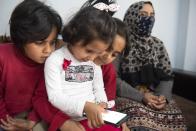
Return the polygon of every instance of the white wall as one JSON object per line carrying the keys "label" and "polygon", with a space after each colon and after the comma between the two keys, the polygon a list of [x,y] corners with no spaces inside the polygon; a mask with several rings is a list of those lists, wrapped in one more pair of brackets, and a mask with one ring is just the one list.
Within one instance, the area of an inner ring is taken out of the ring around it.
{"label": "white wall", "polygon": [[78,9],[79,11],[79,9],[83,4],[84,2],[85,4],[86,0],[45,0],[47,4],[53,7],[61,16],[65,24],[70,18],[70,16],[71,18]]}
{"label": "white wall", "polygon": [[185,54],[184,69],[192,71],[195,71],[196,73],[196,57],[195,59],[196,55],[196,13],[195,15],[196,9],[196,1],[194,0],[190,0],[189,11],[188,22],[187,35],[186,48],[185,52],[186,52]]}
{"label": "white wall", "polygon": [[[155,10],[155,17],[156,19],[152,34],[157,37],[163,41],[168,52],[171,60],[172,66],[177,68],[184,69],[196,72],[196,59],[193,57],[196,56],[196,52],[193,50],[196,45],[194,42],[196,38],[192,35],[196,34],[196,25],[195,27],[196,19],[196,15],[193,14],[196,10],[196,0],[149,0],[153,3]],[[81,6],[86,0],[40,0],[45,2],[49,5],[56,9],[63,19],[65,23]],[[4,34],[5,32],[9,32],[8,21],[12,10],[15,6],[18,3],[23,0],[0,0],[0,35]],[[129,6],[133,3],[140,0],[117,0],[117,1],[121,7],[120,10],[113,16],[123,19],[125,13]]]}
{"label": "white wall", "polygon": [[0,0],[0,35],[9,34],[9,26],[8,22],[9,24],[9,19],[13,10],[16,5],[22,1],[23,0]]}
{"label": "white wall", "polygon": [[188,27],[189,9],[189,0],[180,0],[179,4],[178,15],[178,20],[177,27],[178,25],[177,32],[177,36],[175,52],[175,67],[182,69],[184,69],[184,64],[186,52],[187,36]]}

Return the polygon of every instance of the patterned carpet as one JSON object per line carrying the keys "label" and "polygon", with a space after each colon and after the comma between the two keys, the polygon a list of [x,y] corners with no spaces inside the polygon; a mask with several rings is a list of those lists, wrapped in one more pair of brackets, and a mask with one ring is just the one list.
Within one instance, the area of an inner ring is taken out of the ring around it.
{"label": "patterned carpet", "polygon": [[175,95],[173,96],[181,110],[182,110],[183,113],[185,118],[186,118],[188,129],[188,131],[196,131],[196,102],[191,101],[182,97]]}

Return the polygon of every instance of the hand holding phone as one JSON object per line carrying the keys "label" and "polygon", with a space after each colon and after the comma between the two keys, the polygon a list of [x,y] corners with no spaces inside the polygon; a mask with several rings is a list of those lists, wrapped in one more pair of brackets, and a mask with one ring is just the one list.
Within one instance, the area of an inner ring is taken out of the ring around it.
{"label": "hand holding phone", "polygon": [[116,126],[119,126],[126,121],[127,121],[127,120],[129,117],[127,114],[115,111],[107,110],[105,111],[107,112],[102,113],[102,119],[103,119],[105,123],[112,124]]}

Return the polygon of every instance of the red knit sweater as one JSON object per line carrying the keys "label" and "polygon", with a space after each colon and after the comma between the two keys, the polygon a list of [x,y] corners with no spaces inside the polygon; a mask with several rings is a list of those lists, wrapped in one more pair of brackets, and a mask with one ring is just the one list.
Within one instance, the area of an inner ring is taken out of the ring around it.
{"label": "red knit sweater", "polygon": [[8,114],[12,116],[16,115],[24,111],[30,111],[29,116],[28,114],[28,119],[34,121],[39,121],[40,117],[51,125],[49,130],[54,131],[58,129],[69,117],[58,110],[51,105],[48,101],[45,87],[44,78],[43,68],[43,64],[38,64],[29,59],[22,54],[15,48],[13,44],[0,44],[0,119],[3,118],[3,120],[6,116]]}
{"label": "red knit sweater", "polygon": [[32,107],[32,104],[31,99],[33,95],[35,89],[40,79],[40,77],[43,77],[43,65],[39,64],[36,63],[26,57],[12,44],[0,44],[0,119],[5,118],[8,113],[10,116],[14,116],[20,113],[25,111],[29,111],[29,115],[28,116],[29,119],[35,121],[39,120],[39,118],[37,114]]}
{"label": "red knit sweater", "polygon": [[114,66],[111,62],[110,64],[104,65],[101,66],[103,75],[104,86],[108,100],[110,101],[111,100],[115,100],[116,96],[116,71]]}

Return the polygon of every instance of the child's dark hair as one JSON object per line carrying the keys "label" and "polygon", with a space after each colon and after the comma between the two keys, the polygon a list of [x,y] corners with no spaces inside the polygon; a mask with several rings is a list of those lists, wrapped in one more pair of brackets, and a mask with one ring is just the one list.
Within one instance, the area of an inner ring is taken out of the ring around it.
{"label": "child's dark hair", "polygon": [[116,24],[117,28],[117,35],[119,35],[125,39],[125,40],[127,44],[128,39],[127,28],[126,24],[121,20],[117,18],[113,17],[114,20]]}
{"label": "child's dark hair", "polygon": [[57,28],[57,33],[61,32],[62,22],[61,17],[52,9],[48,6],[41,2],[37,0],[25,0],[17,6],[14,10],[11,16],[10,21],[10,32],[11,38],[14,43],[18,48],[23,49],[24,45],[25,45],[30,42],[33,42],[42,40],[46,39],[51,32],[54,27]]}
{"label": "child's dark hair", "polygon": [[[83,4],[82,8],[88,7],[90,6],[94,7],[93,6],[98,3],[103,3],[107,5],[109,5],[117,2],[115,1],[117,0],[89,0]],[[108,11],[108,13],[112,16],[113,16],[115,12]]]}
{"label": "child's dark hair", "polygon": [[126,55],[128,52],[128,48],[127,48],[129,40],[128,42],[128,32],[126,24],[121,20],[117,18],[113,18],[116,24],[117,28],[117,33],[115,34],[119,35],[124,38],[126,43],[125,47],[123,51],[123,55],[124,53]]}
{"label": "child's dark hair", "polygon": [[87,7],[79,10],[78,12],[70,21],[64,28],[62,33],[63,39],[63,40],[69,44],[73,45],[74,44],[77,42],[81,41],[83,42],[83,46],[85,46],[88,44],[93,40],[101,40],[105,42],[106,43],[111,44],[116,33],[116,25],[112,17],[107,13],[97,9],[93,7]]}

